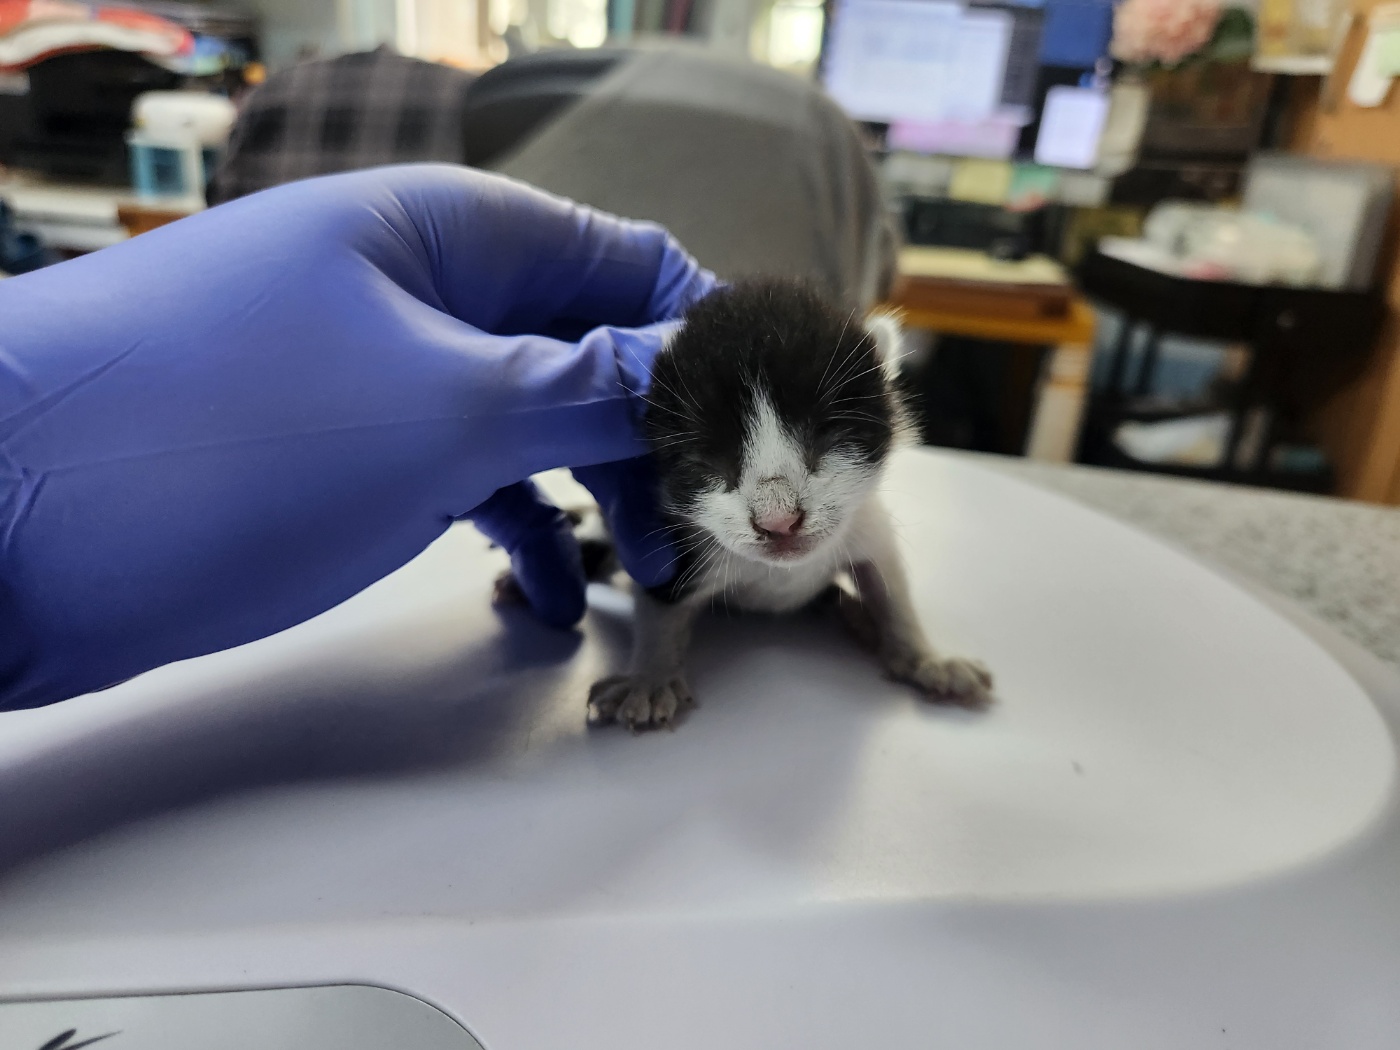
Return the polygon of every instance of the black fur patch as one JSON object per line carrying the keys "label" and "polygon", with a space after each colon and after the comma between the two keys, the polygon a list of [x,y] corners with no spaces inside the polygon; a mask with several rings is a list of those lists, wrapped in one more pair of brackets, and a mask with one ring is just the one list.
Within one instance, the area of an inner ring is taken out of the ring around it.
{"label": "black fur patch", "polygon": [[701,491],[719,481],[731,487],[739,482],[744,438],[758,398],[764,396],[805,450],[813,467],[826,452],[839,449],[874,464],[884,457],[891,446],[895,422],[893,404],[875,344],[856,312],[837,309],[806,283],[783,279],[756,279],[721,288],[689,308],[681,331],[655,362],[645,428],[659,469],[662,509],[680,525]]}

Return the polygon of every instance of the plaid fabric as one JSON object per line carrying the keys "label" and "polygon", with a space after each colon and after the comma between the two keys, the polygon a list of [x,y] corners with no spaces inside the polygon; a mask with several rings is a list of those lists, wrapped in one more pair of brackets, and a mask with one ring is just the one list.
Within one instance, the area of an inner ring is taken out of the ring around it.
{"label": "plaid fabric", "polygon": [[272,186],[312,176],[391,163],[437,160],[459,163],[463,160],[462,119],[466,94],[474,76],[453,68],[402,56],[385,47],[372,51],[304,62],[276,74],[247,97],[232,132],[226,153],[208,193],[211,205]]}

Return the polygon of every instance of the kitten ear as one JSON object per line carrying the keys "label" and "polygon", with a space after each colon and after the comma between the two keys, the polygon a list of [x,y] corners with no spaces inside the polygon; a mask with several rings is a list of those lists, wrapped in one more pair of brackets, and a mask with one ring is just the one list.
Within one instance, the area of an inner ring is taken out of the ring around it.
{"label": "kitten ear", "polygon": [[875,342],[875,351],[881,365],[887,383],[894,384],[900,375],[900,364],[904,354],[903,329],[895,313],[881,311],[872,313],[866,317],[865,328]]}

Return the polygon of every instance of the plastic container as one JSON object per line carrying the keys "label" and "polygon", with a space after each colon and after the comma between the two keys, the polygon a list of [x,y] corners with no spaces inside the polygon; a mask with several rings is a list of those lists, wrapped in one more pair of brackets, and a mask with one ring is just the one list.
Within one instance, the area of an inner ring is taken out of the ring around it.
{"label": "plastic container", "polygon": [[205,154],[212,152],[217,159],[217,151],[210,151],[192,139],[164,138],[141,131],[131,131],[126,136],[132,186],[139,197],[147,198],[204,198],[204,188],[213,169]]}

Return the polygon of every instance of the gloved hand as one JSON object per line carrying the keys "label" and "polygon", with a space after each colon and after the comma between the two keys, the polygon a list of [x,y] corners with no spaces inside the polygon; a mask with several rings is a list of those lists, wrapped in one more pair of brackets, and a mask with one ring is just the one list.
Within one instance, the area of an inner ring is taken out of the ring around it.
{"label": "gloved hand", "polygon": [[601,498],[626,566],[645,585],[665,582],[671,563],[651,507],[637,405],[670,322],[715,283],[660,227],[607,217],[488,174],[438,165],[371,170],[292,184],[232,202],[109,249],[0,284],[0,709],[35,706],[99,688],[170,661],[220,650],[276,632],[330,608],[407,562],[463,515],[510,551],[525,593],[542,618],[569,625],[583,613],[577,550],[561,516],[522,480],[546,468],[569,466]]}

